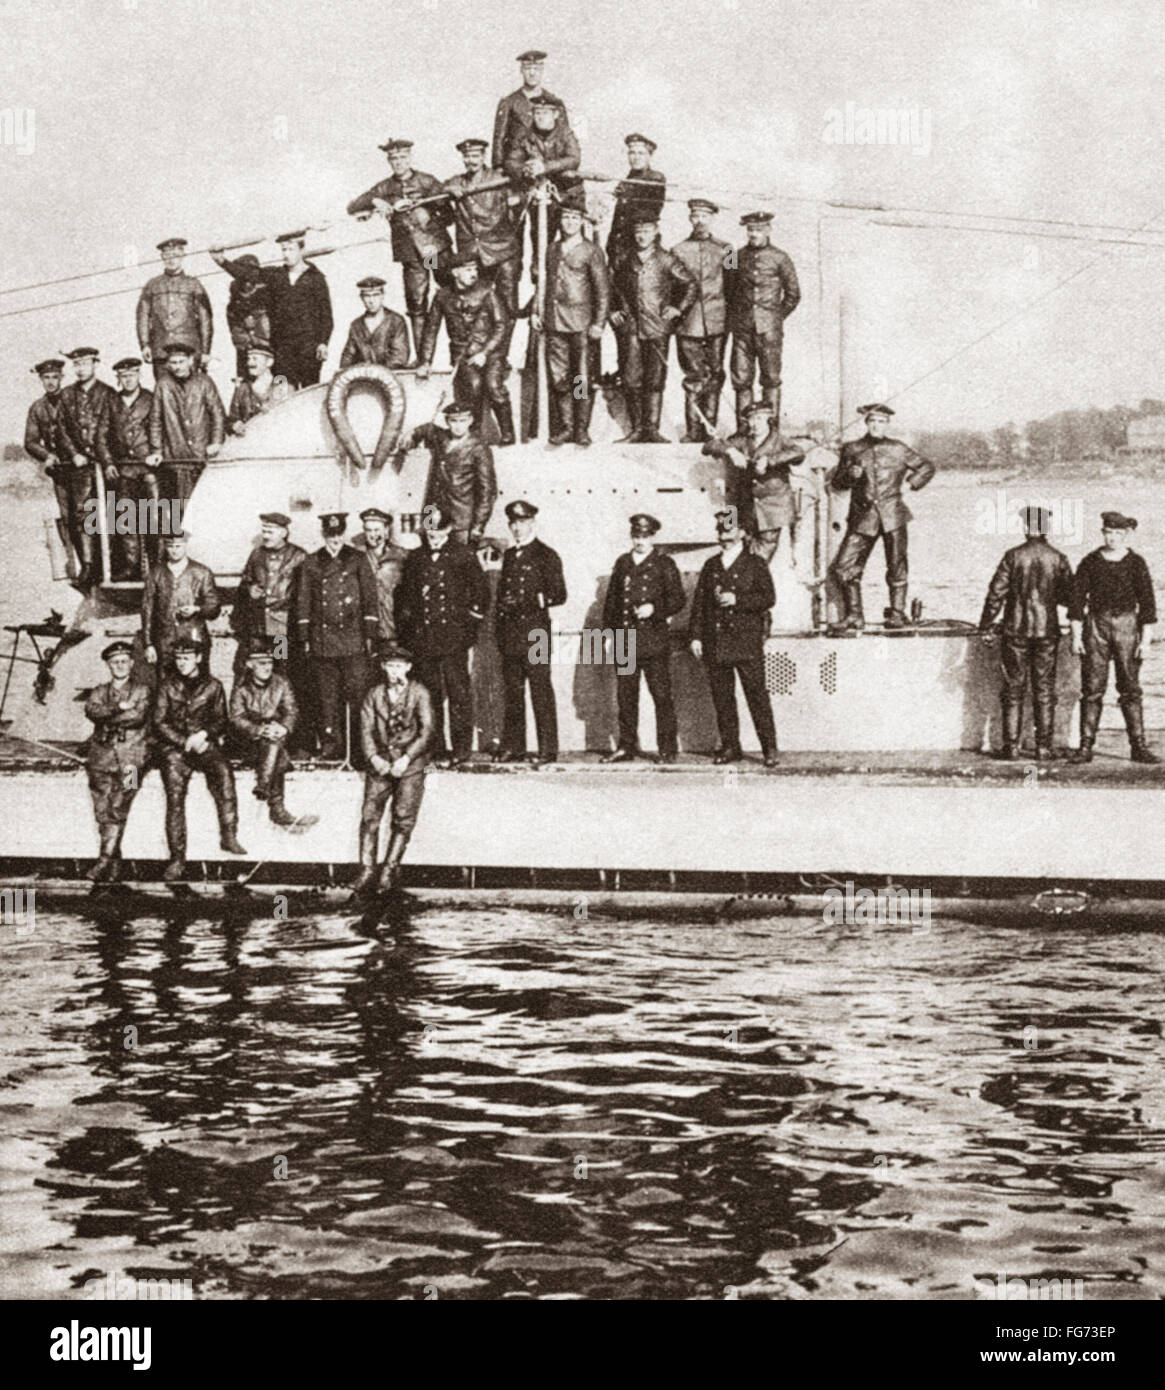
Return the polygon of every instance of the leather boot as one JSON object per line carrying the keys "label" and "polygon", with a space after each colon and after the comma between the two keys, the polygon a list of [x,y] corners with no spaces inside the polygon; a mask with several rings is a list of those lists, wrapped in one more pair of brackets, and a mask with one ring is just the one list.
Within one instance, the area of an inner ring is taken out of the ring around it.
{"label": "leather boot", "polygon": [[1136,762],[1146,764],[1155,764],[1160,762],[1160,758],[1149,748],[1145,740],[1145,733],[1143,719],[1143,706],[1140,700],[1121,703],[1130,745],[1131,759]]}
{"label": "leather boot", "polygon": [[559,446],[569,442],[573,434],[573,397],[570,391],[552,391],[549,396],[550,418],[550,434],[548,442],[551,446]]}
{"label": "leather boot", "polygon": [[700,407],[707,422],[714,430],[718,423],[718,415],[722,388],[724,383],[723,377],[719,377],[710,387],[700,402]]}
{"label": "leather boot", "polygon": [[909,625],[905,609],[907,590],[907,586],[903,584],[890,585],[890,606],[885,612],[885,627],[890,628],[903,628]]}
{"label": "leather boot", "polygon": [[862,587],[860,581],[849,581],[843,585],[843,597],[846,611],[842,626],[849,630],[864,630],[864,617],[862,597]]}
{"label": "leather boot", "polygon": [[736,416],[737,424],[736,433],[746,439],[748,435],[747,412],[752,403],[752,394],[751,389],[744,389],[735,391]]}
{"label": "leather boot", "polygon": [[285,803],[285,774],[277,773],[271,779],[269,788],[268,803],[269,819],[278,826],[285,827],[297,824],[297,818],[287,810]]}
{"label": "leather boot", "polygon": [[772,387],[763,387],[761,393],[761,400],[770,407],[773,413],[773,423],[775,428],[779,429],[780,419],[780,386]]}
{"label": "leather boot", "polygon": [[1021,741],[1022,706],[1002,706],[1003,740],[999,756],[1005,760],[1017,760],[1021,757],[1020,739]]}
{"label": "leather boot", "polygon": [[625,442],[636,443],[640,441],[641,408],[641,394],[624,385],[623,392],[624,402],[629,421],[629,429],[627,434],[615,441],[621,443]]}
{"label": "leather boot", "polygon": [[507,393],[505,401],[495,402],[493,406],[493,413],[498,426],[499,434],[498,447],[505,447],[515,444],[516,440],[512,405]]}
{"label": "leather boot", "polygon": [[669,442],[658,432],[662,409],[662,392],[655,391],[644,394],[642,423],[639,433],[638,443],[664,443]]}
{"label": "leather boot", "polygon": [[409,319],[412,331],[413,343],[413,357],[409,365],[415,367],[420,362],[420,355],[423,338],[426,314],[410,314]]}
{"label": "leather boot", "polygon": [[685,393],[685,433],[680,442],[685,443],[705,443],[708,437],[706,429],[696,412],[697,401],[694,393]]}
{"label": "leather boot", "polygon": [[118,826],[104,825],[99,828],[99,856],[85,876],[94,883],[106,882],[113,867],[119,838],[119,830]]}
{"label": "leather boot", "polygon": [[352,886],[352,896],[362,895],[370,889],[376,878],[376,863],[379,834],[375,828],[371,829],[362,825],[360,829],[360,858],[361,868]]}
{"label": "leather boot", "polygon": [[594,400],[594,393],[588,392],[586,396],[574,401],[574,443],[580,447],[589,447],[592,442],[589,432],[589,426],[593,410]]}
{"label": "leather boot", "polygon": [[83,526],[76,526],[73,537],[73,547],[78,559],[77,577],[74,582],[79,589],[87,590],[95,586],[100,581],[100,563],[96,555],[93,536],[84,530]]}
{"label": "leather boot", "polygon": [[1079,748],[1073,756],[1075,762],[1087,763],[1092,761],[1095,739],[1100,720],[1102,705],[1101,701],[1091,700],[1081,700]]}
{"label": "leather boot", "polygon": [[379,884],[380,892],[390,892],[399,886],[401,874],[401,862],[409,840],[409,834],[395,830],[391,837],[386,859],[380,873]]}
{"label": "leather boot", "polygon": [[221,849],[228,853],[241,856],[246,856],[247,852],[237,839],[237,822],[233,821],[224,821],[221,827],[220,842]]}

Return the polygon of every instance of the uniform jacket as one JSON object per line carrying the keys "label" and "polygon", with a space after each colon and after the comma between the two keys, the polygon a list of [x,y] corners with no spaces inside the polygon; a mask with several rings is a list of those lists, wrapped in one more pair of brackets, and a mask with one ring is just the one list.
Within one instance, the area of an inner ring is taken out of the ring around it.
{"label": "uniform jacket", "polygon": [[355,364],[370,363],[392,368],[401,368],[407,365],[409,357],[409,345],[407,328],[404,318],[393,310],[385,309],[382,320],[370,331],[366,317],[362,314],[351,322],[348,337],[340,358],[340,371]]}
{"label": "uniform jacket", "polygon": [[402,639],[417,658],[439,658],[467,648],[476,640],[479,624],[488,606],[489,590],[483,570],[475,555],[451,537],[437,552],[426,544],[408,553],[395,597],[397,627]]}
{"label": "uniform jacket", "polygon": [[[868,436],[843,444],[830,485],[834,491],[852,491],[847,523],[848,529],[859,534],[874,535],[899,529],[914,518],[902,498],[903,484],[908,482],[911,489],[917,491],[927,484],[934,475],[935,466],[901,441],[888,438],[875,440]],[[850,475],[851,465],[861,465],[862,476],[855,481]]]}
{"label": "uniform jacket", "polygon": [[754,331],[761,334],[777,334],[781,332],[784,319],[792,313],[800,301],[801,293],[793,262],[785,252],[769,244],[756,248],[746,244],[737,251],[737,265],[727,323],[733,335],[743,335]]}
{"label": "uniform jacket", "polygon": [[131,461],[142,464],[151,452],[149,434],[149,421],[154,393],[146,388],[139,388],[132,402],[127,406],[123,397],[118,396],[118,406],[115,421],[114,439],[115,455],[118,461]]}
{"label": "uniform jacket", "polygon": [[[452,200],[447,198],[406,212],[392,214],[390,218],[393,259],[400,264],[423,265],[426,255],[446,256],[452,248],[447,228],[453,217]],[[381,199],[391,204],[407,197],[418,201],[444,192],[444,185],[432,175],[413,169],[403,181],[393,175],[381,181],[352,201],[346,209],[349,215],[373,210],[373,199]]]}
{"label": "uniform jacket", "polygon": [[186,739],[196,732],[205,731],[213,744],[221,745],[228,728],[227,700],[222,684],[214,677],[199,675],[190,680],[170,672],[160,680],[153,719],[153,730],[164,750],[183,752]]}
{"label": "uniform jacket", "polygon": [[408,679],[401,697],[395,702],[390,698],[388,684],[383,681],[369,689],[362,702],[360,720],[361,747],[366,761],[377,755],[390,762],[405,754],[411,759],[406,775],[421,772],[427,762],[434,726],[433,708],[430,693],[419,681]]}
{"label": "uniform jacket", "polygon": [[247,739],[259,739],[259,726],[274,721],[282,724],[289,734],[294,731],[298,718],[298,708],[291,685],[287,678],[276,671],[265,685],[254,682],[247,672],[234,684],[229,704],[229,717],[232,727]]}
{"label": "uniform jacket", "polygon": [[[179,638],[195,640],[208,647],[210,642],[207,624],[219,615],[221,603],[212,571],[201,563],[189,558],[183,571],[176,578],[165,561],[152,567],[144,585],[142,600],[142,629],[147,644],[155,647],[161,652],[168,651]],[[194,605],[199,612],[192,618],[178,618],[176,609]]]}
{"label": "uniform jacket", "polygon": [[[624,255],[634,249],[633,232],[636,218],[642,215],[658,217],[662,212],[666,199],[666,175],[655,169],[628,172],[627,179],[619,182],[614,190],[615,206],[606,244],[606,255],[612,264],[618,263]],[[648,183],[658,184],[658,189],[645,187]]]}
{"label": "uniform jacket", "polygon": [[573,195],[572,205],[576,205],[581,192],[581,182],[575,173],[580,164],[581,154],[577,139],[560,115],[555,127],[549,132],[537,132],[532,126],[523,132],[511,145],[505,157],[504,168],[516,185],[527,187],[538,181],[529,179],[522,170],[526,159],[537,157],[543,161],[546,175],[562,195]]}
{"label": "uniform jacket", "polygon": [[[492,142],[491,163],[495,169],[502,167],[512,145],[518,142],[533,127],[533,112],[530,100],[522,87],[501,99],[496,110]],[[565,107],[561,105],[558,119],[560,124],[570,125]],[[558,101],[548,89],[541,88],[540,96]]]}
{"label": "uniform jacket", "polygon": [[[289,635],[297,581],[300,569],[307,556],[302,547],[289,543],[275,551],[259,546],[252,550],[243,569],[232,614],[232,627],[241,640],[256,636],[285,637]],[[264,592],[260,599],[252,599],[249,590],[251,585],[257,585]]]}
{"label": "uniform jacket", "polygon": [[195,371],[183,382],[167,372],[160,375],[155,386],[148,427],[151,450],[167,459],[192,461],[206,459],[208,445],[221,445],[225,436],[225,411],[216,386],[205,372]]}
{"label": "uniform jacket", "polygon": [[316,265],[309,263],[301,275],[292,283],[286,266],[271,268],[269,282],[272,292],[271,319],[272,345],[276,351],[299,348],[312,348],[329,343],[334,325],[330,294],[326,278]]}
{"label": "uniform jacket", "polygon": [[448,331],[451,358],[471,356],[479,352],[494,354],[504,345],[509,320],[501,301],[493,286],[480,281],[465,291],[449,286],[441,287],[436,291],[426,317],[419,356],[422,363],[431,364],[434,358],[441,321],[445,322]]}
{"label": "uniform jacket", "polygon": [[[682,581],[674,559],[655,549],[637,565],[630,551],[616,559],[606,592],[603,614],[603,627],[636,631],[635,656],[637,660],[646,660],[669,652],[669,632],[668,619],[681,611],[686,602]],[[655,609],[649,618],[638,619],[634,609],[649,602]]]}
{"label": "uniform jacket", "polygon": [[598,245],[582,237],[568,247],[562,240],[555,240],[547,249],[546,275],[545,327],[550,332],[579,333],[592,327],[605,325],[610,307],[610,278],[607,261]]}
{"label": "uniform jacket", "polygon": [[431,462],[423,505],[437,505],[449,517],[451,529],[478,535],[484,533],[496,501],[497,486],[492,449],[472,431],[457,441],[447,429],[431,424],[424,424],[412,433],[411,448],[423,442],[430,451]]}
{"label": "uniform jacket", "polygon": [[530,650],[532,630],[550,632],[549,609],[567,602],[567,594],[561,559],[556,551],[535,537],[523,547],[512,546],[503,553],[502,564],[496,595],[496,633],[499,650],[506,655],[525,655]]}
{"label": "uniform jacket", "polygon": [[483,169],[473,177],[466,173],[447,180],[445,186],[459,194],[453,202],[454,218],[458,251],[475,253],[483,266],[494,266],[519,256],[521,251],[520,231],[509,203],[510,191],[508,186],[489,188],[482,192],[473,191],[480,185],[497,181],[500,170]]}
{"label": "uniform jacket", "polygon": [[171,341],[187,342],[204,355],[210,352],[213,333],[212,312],[208,295],[200,280],[179,269],[176,273],[164,272],[151,278],[144,287],[138,302],[136,323],[139,346],[159,352]]}
{"label": "uniform jacket", "polygon": [[662,317],[668,306],[680,309],[681,317],[689,311],[697,297],[697,286],[686,265],[671,253],[656,244],[643,261],[634,249],[615,267],[613,278],[614,307],[628,316],[627,329],[640,338],[663,339],[672,330],[673,322]]}
{"label": "uniform jacket", "polygon": [[296,594],[296,617],[301,640],[310,643],[311,655],[316,658],[335,659],[362,655],[377,635],[379,620],[376,579],[366,556],[345,543],[334,559],[324,547],[306,557],[301,566]]}
{"label": "uniform jacket", "polygon": [[265,388],[258,388],[256,383],[245,379],[238,381],[233,394],[227,417],[227,428],[238,422],[245,423],[260,414],[268,412],[271,408],[287,399],[291,393],[285,381],[272,377]]}
{"label": "uniform jacket", "polygon": [[[795,498],[788,469],[804,460],[804,451],[782,437],[775,426],[759,444],[754,444],[750,436],[733,438],[731,442],[748,461],[743,471],[734,465],[729,490],[745,530],[773,530],[792,525],[796,518]],[[727,456],[727,441],[712,440],[704,452],[721,457]]]}
{"label": "uniform jacket", "polygon": [[701,338],[724,335],[727,330],[728,305],[735,286],[735,271],[726,264],[732,250],[731,245],[708,234],[693,235],[673,247],[672,254],[683,263],[696,282],[697,292],[690,309],[677,324],[676,333],[681,336]]}
{"label": "uniform jacket", "polygon": [[405,549],[388,540],[379,553],[373,552],[367,545],[363,534],[353,537],[352,546],[366,557],[374,573],[377,592],[380,636],[390,639],[396,637],[395,594],[408,553]]}
{"label": "uniform jacket", "polygon": [[24,439],[24,449],[32,458],[44,463],[52,454],[60,461],[68,461],[61,459],[60,416],[63,390],[54,396],[44,395],[33,403],[27,412]]}
{"label": "uniform jacket", "polygon": [[[724,568],[720,553],[710,557],[701,571],[692,604],[689,639],[703,642],[703,659],[714,664],[735,664],[761,658],[769,623],[769,611],[775,602],[775,592],[769,568],[761,558],[744,547],[728,569]],[[715,596],[724,590],[736,593],[736,606],[720,607]]]}
{"label": "uniform jacket", "polygon": [[134,681],[131,677],[121,692],[116,692],[111,681],[94,688],[85,706],[85,715],[95,726],[89,744],[87,765],[90,771],[113,772],[132,767],[140,772],[150,759],[150,708],[152,692],[146,684]]}
{"label": "uniform jacket", "polygon": [[96,380],[88,390],[83,390],[78,382],[62,389],[59,422],[60,439],[68,455],[79,453],[106,466],[113,462],[114,432],[119,403],[117,392],[103,381]]}
{"label": "uniform jacket", "polygon": [[1033,537],[1007,551],[1000,562],[991,581],[979,624],[980,630],[985,632],[1000,625],[1008,636],[1029,639],[1058,637],[1060,632],[1057,605],[1069,606],[1072,595],[1072,571],[1067,557],[1042,537]]}

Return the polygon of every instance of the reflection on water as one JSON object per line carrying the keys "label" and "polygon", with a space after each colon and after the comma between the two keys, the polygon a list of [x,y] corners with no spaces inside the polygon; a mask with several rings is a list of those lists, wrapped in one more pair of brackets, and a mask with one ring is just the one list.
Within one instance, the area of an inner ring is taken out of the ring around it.
{"label": "reflection on water", "polygon": [[42,913],[32,940],[0,953],[0,1025],[6,1062],[0,1098],[0,1170],[6,1215],[0,1295],[77,1295],[97,1275],[190,1279],[197,1297],[974,1297],[976,1278],[1080,1278],[1087,1298],[1163,1296],[1162,936],[1032,924],[1031,931],[941,923],[928,933],[829,927],[801,919],[721,926],[588,921],[522,912],[427,909],[382,944],[356,934],[350,917],[111,926]]}

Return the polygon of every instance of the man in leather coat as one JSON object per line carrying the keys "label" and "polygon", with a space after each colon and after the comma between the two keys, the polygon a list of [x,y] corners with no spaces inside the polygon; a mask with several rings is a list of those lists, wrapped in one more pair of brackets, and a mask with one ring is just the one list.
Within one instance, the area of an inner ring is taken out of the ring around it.
{"label": "man in leather coat", "polygon": [[99,857],[87,876],[94,882],[115,881],[120,875],[121,843],[130,810],[149,765],[151,753],[149,738],[151,692],[149,686],[133,679],[133,644],[119,639],[106,647],[101,654],[110,671],[111,680],[93,689],[85,705],[85,715],[94,725],[87,756],[87,774],[100,843]]}
{"label": "man in leather coat", "polygon": [[677,357],[684,376],[686,431],[683,442],[702,442],[708,439],[708,426],[715,428],[718,421],[719,403],[725,380],[724,357],[727,334],[727,314],[735,284],[734,255],[732,246],[711,233],[711,222],[719,210],[715,203],[703,198],[692,198],[688,203],[692,234],[673,248],[672,253],[687,267],[697,285],[697,296],[676,327]]}
{"label": "man in leather coat", "polygon": [[100,576],[101,565],[96,536],[89,521],[90,502],[96,495],[95,467],[101,467],[104,482],[111,484],[116,481],[117,472],[114,454],[118,397],[114,389],[95,376],[99,354],[95,348],[81,347],[66,354],[74,367],[75,381],[61,392],[59,434],[68,502],[68,527],[74,550],[81,562],[76,584],[82,589],[96,583]]}
{"label": "man in leather coat", "polygon": [[756,401],[747,409],[745,437],[735,436],[728,440],[710,439],[701,452],[730,461],[729,498],[737,508],[742,527],[751,540],[753,549],[770,564],[778,546],[782,530],[788,529],[795,546],[797,521],[796,500],[788,469],[804,461],[804,451],[781,436],[770,407],[766,402]]}
{"label": "man in leather coat", "polygon": [[740,218],[746,230],[747,244],[739,249],[727,324],[732,335],[730,368],[739,424],[742,428],[744,408],[752,401],[754,377],[759,377],[761,399],[770,405],[779,424],[784,321],[798,307],[801,293],[794,265],[788,254],[771,244],[769,237],[772,214],[755,211]]}
{"label": "man in leather coat", "polygon": [[255,636],[251,641],[243,674],[236,680],[229,702],[230,724],[246,747],[255,768],[254,796],[267,803],[270,820],[276,825],[285,827],[297,824],[297,818],[287,810],[285,803],[285,779],[291,764],[287,744],[297,725],[298,709],[290,681],[276,670],[275,642],[271,637]]}
{"label": "man in leather coat", "polygon": [[418,426],[410,435],[408,448],[424,444],[429,451],[431,462],[424,498],[424,509],[436,508],[448,518],[454,541],[475,551],[485,532],[497,498],[497,484],[492,450],[471,427],[472,411],[466,406],[453,403],[445,407],[445,428],[429,423]]}

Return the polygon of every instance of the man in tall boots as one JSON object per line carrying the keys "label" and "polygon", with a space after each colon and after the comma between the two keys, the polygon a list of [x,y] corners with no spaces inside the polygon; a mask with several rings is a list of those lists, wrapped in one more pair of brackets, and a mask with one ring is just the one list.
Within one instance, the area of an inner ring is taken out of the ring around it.
{"label": "man in tall boots", "polygon": [[360,826],[360,870],[352,888],[355,898],[367,894],[377,879],[380,829],[386,805],[391,801],[391,834],[378,885],[381,891],[389,891],[398,886],[403,855],[416,824],[424,792],[424,774],[434,727],[430,693],[421,682],[410,678],[411,653],[393,640],[380,639],[376,650],[381,679],[367,692],[361,707],[361,745],[366,767]]}
{"label": "man in tall boots", "polygon": [[66,353],[74,368],[75,381],[61,393],[59,436],[66,466],[65,479],[69,510],[68,527],[74,551],[80,563],[76,583],[79,588],[90,587],[100,579],[101,563],[95,534],[87,523],[90,509],[87,505],[96,494],[95,468],[101,468],[104,481],[110,481],[109,470],[114,468],[114,433],[118,404],[117,391],[96,377],[97,348],[81,347]]}
{"label": "man in tall boots", "polygon": [[1037,761],[1052,758],[1057,660],[1060,632],[1059,607],[1068,608],[1072,599],[1072,571],[1067,557],[1046,540],[1052,513],[1034,505],[1024,511],[1025,542],[1006,551],[991,581],[979,623],[979,630],[989,642],[1002,635],[1001,660],[1002,679],[1001,704],[1003,725],[1002,758],[1019,759],[1025,690],[1031,687]]}
{"label": "man in tall boots", "polygon": [[1112,510],[1101,515],[1104,545],[1085,557],[1077,570],[1070,609],[1074,653],[1082,658],[1082,688],[1079,762],[1091,761],[1111,664],[1115,669],[1116,686],[1134,762],[1153,764],[1161,761],[1146,743],[1140,675],[1141,665],[1151,643],[1157,615],[1154,587],[1148,565],[1140,554],[1128,548],[1137,520]]}
{"label": "man in tall boots", "polygon": [[251,641],[244,672],[235,682],[229,702],[229,715],[231,726],[244,744],[255,767],[254,796],[267,803],[270,820],[277,825],[285,828],[298,822],[285,806],[285,779],[291,764],[286,745],[297,724],[298,709],[290,682],[284,675],[276,673],[274,639],[256,635]]}
{"label": "man in tall boots", "polygon": [[934,476],[936,466],[900,440],[887,437],[886,430],[894,411],[888,405],[873,403],[858,408],[866,423],[866,433],[861,439],[844,443],[829,486],[836,492],[851,492],[846,533],[832,568],[844,595],[843,629],[859,630],[864,627],[861,585],[865,565],[879,535],[884,544],[890,604],[884,615],[888,629],[907,626],[906,603],[908,584],[908,523],[914,518],[903,500],[902,489],[907,483],[914,492],[926,486]]}
{"label": "man in tall boots", "polygon": [[[514,544],[504,552],[497,591],[495,632],[502,665],[505,715],[502,747],[494,754],[497,762],[531,761],[536,764],[558,760],[558,737],[556,703],[551,674],[551,636],[550,609],[566,602],[567,593],[560,555],[535,536],[538,508],[524,499],[509,503],[505,510]],[[533,756],[526,753],[526,683],[530,686],[539,752]]]}
{"label": "man in tall boots", "polygon": [[792,258],[769,242],[772,214],[756,211],[740,218],[746,230],[746,245],[738,249],[732,296],[728,313],[728,328],[732,335],[730,371],[736,399],[738,427],[744,428],[743,410],[753,401],[753,381],[759,379],[762,400],[770,405],[779,424],[784,321],[800,303],[801,292]]}
{"label": "man in tall boots", "polygon": [[776,767],[778,760],[777,739],[770,697],[765,687],[763,648],[768,626],[768,614],[776,599],[771,574],[763,559],[747,550],[734,507],[716,513],[716,531],[720,552],[707,560],[700,574],[692,604],[689,634],[691,654],[705,662],[721,743],[712,761],[720,765],[742,760],[736,693],[736,675],[739,679],[761,747],[765,768]]}
{"label": "man in tall boots", "polygon": [[446,181],[445,186],[453,197],[457,252],[474,254],[506,310],[511,333],[518,309],[518,287],[521,271],[522,229],[512,207],[507,175],[499,169],[487,168],[485,161],[488,142],[470,138],[461,141],[456,148],[463,156],[465,172]]}
{"label": "man in tall boots", "polygon": [[[396,595],[397,628],[403,641],[415,655],[415,676],[431,693],[438,749],[449,748],[448,765],[457,770],[467,762],[472,752],[473,710],[468,654],[475,641],[490,598],[488,584],[476,555],[450,536],[450,518],[434,505],[425,508],[422,545],[408,553]],[[444,741],[445,703],[448,702],[449,744]]]}
{"label": "man in tall boots", "polygon": [[686,434],[681,442],[704,442],[709,438],[708,428],[717,426],[720,399],[725,381],[724,363],[728,307],[732,296],[735,279],[733,247],[711,234],[712,221],[719,210],[714,201],[696,197],[688,201],[691,235],[676,245],[671,252],[688,268],[698,289],[692,305],[676,326],[677,359],[684,376]]}
{"label": "man in tall boots", "polygon": [[161,496],[171,502],[188,500],[207,462],[218,455],[225,437],[226,415],[217,387],[205,371],[196,370],[196,352],[189,342],[177,341],[166,346],[166,370],[158,374],[149,419],[150,453],[145,461],[157,474]]}
{"label": "man in tall boots", "polygon": [[130,809],[151,760],[149,737],[151,692],[149,686],[133,679],[133,649],[130,642],[119,640],[108,645],[101,653],[112,679],[94,689],[85,704],[85,715],[94,725],[87,756],[87,775],[100,842],[99,857],[87,875],[94,882],[115,881],[120,875],[121,843]]}
{"label": "man in tall boots", "polygon": [[170,859],[162,878],[167,882],[179,881],[187,877],[186,797],[192,774],[200,770],[215,803],[220,829],[220,847],[229,854],[245,856],[247,852],[237,839],[238,809],[233,772],[222,748],[228,729],[227,699],[220,681],[202,671],[204,650],[198,643],[180,640],[172,651],[172,668],[160,678],[152,726],[158,748],[161,772],[166,795],[166,830]]}
{"label": "man in tall boots", "polygon": [[645,677],[655,708],[659,762],[675,763],[678,750],[677,722],[671,682],[671,646],[668,620],[682,610],[686,601],[680,573],[673,559],[655,549],[654,539],[662,524],[652,515],[641,513],[630,517],[631,550],[617,557],[607,588],[603,612],[603,628],[627,632],[628,670],[618,670],[615,679],[619,728],[618,747],[602,761],[609,763],[627,761],[642,756],[639,743],[639,701],[641,676]]}
{"label": "man in tall boots", "polygon": [[[62,387],[64,363],[63,358],[49,358],[38,363],[31,369],[39,378],[43,394],[27,410],[23,449],[35,460],[44,464],[45,475],[53,482],[59,513],[56,528],[62,545],[69,552],[71,545],[69,525],[70,507],[68,475],[72,464],[65,460],[60,428],[60,417],[63,394]],[[71,566],[75,579],[80,565],[79,558]]]}
{"label": "man in tall boots", "polygon": [[[147,461],[150,451],[148,427],[154,393],[140,385],[142,359],[128,356],[114,363],[118,394],[118,406],[114,423],[114,455],[117,473],[116,493],[138,502],[144,499],[158,499],[159,493],[157,476]],[[121,570],[117,577],[138,580],[143,574],[143,545],[149,553],[145,558],[152,564],[157,560],[157,536],[139,534],[135,523],[134,533],[119,538]]]}

